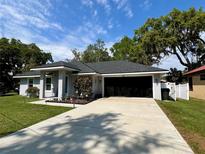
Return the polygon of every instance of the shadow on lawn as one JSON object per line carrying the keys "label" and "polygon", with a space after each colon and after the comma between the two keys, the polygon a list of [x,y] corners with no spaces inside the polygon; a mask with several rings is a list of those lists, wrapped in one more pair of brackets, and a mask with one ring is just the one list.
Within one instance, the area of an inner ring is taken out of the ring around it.
{"label": "shadow on lawn", "polygon": [[12,93],[7,93],[0,95],[1,97],[6,96],[14,96],[19,94],[14,92]]}
{"label": "shadow on lawn", "polygon": [[[162,147],[167,148],[172,148],[172,144],[171,146],[170,143],[164,143],[160,142],[160,138],[164,138],[169,139],[161,134],[150,135],[150,132],[145,131],[140,134],[126,134],[123,130],[119,130],[122,126],[116,123],[120,114],[107,113],[102,115],[91,114],[87,116],[80,118],[72,119],[71,117],[67,116],[65,121],[48,127],[44,127],[39,130],[47,132],[42,135],[36,136],[23,142],[19,142],[15,144],[10,145],[6,147],[0,148],[0,151],[7,153],[59,153],[80,154],[97,153],[101,154],[101,152],[105,153],[114,154],[127,154],[136,153],[140,154],[145,153],[151,153],[151,148],[157,149]],[[26,136],[27,132],[23,130],[18,133],[15,133],[16,137],[22,138]],[[103,149],[99,153],[99,148]]]}

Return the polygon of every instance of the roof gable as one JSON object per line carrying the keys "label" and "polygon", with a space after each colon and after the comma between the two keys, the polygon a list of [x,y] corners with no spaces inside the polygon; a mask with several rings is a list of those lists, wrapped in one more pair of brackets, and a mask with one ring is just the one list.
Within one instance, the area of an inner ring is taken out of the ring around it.
{"label": "roof gable", "polygon": [[197,72],[205,71],[205,65],[200,67],[199,67],[190,71],[185,73],[184,75],[190,75],[194,73],[199,73]]}

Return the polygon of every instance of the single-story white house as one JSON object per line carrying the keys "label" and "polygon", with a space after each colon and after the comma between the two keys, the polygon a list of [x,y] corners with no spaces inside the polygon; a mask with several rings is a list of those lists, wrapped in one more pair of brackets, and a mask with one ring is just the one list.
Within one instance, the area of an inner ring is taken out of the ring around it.
{"label": "single-story white house", "polygon": [[40,88],[39,97],[40,98],[58,97],[60,99],[66,96],[72,96],[75,92],[73,84],[76,76],[92,76],[92,93],[103,97],[116,96],[139,97],[148,97],[156,99],[161,100],[161,91],[160,76],[168,72],[167,70],[149,66],[139,64],[127,61],[110,61],[90,63],[84,63],[77,61],[63,62],[65,61],[61,61],[47,64],[32,68],[30,72],[26,72],[21,74],[17,74],[14,78],[20,78],[20,95],[26,95],[26,89],[33,86]]}

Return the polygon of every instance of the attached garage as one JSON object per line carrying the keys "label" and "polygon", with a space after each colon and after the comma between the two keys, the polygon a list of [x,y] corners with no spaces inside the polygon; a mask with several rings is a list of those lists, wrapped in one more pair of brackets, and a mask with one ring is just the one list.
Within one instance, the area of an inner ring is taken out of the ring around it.
{"label": "attached garage", "polygon": [[104,80],[104,91],[105,97],[113,96],[117,96],[136,97],[153,97],[153,85],[152,76],[142,76],[140,77],[105,77]]}
{"label": "attached garage", "polygon": [[[167,70],[135,63],[127,61],[107,61],[92,63],[84,63],[76,61],[67,62],[62,61],[58,62],[47,64],[31,69],[32,71],[20,74],[18,74],[13,78],[25,78],[27,79],[37,77],[39,81],[40,81],[38,85],[40,90],[40,98],[44,98],[47,92],[44,87],[46,78],[45,75],[48,71],[48,73],[58,72],[55,76],[58,84],[57,89],[57,95],[60,100],[64,97],[75,95],[75,86],[73,81],[67,85],[66,82],[66,77],[73,80],[77,76],[87,76],[92,77],[92,96],[97,97],[121,96],[132,97],[148,97],[156,99],[161,100],[161,86],[160,79],[162,75],[168,72]],[[25,87],[21,82],[20,90],[22,95],[22,90],[25,94]],[[53,89],[51,88],[49,92],[54,93]],[[65,89],[69,89],[69,93],[65,90]],[[28,86],[28,84],[25,85]]]}

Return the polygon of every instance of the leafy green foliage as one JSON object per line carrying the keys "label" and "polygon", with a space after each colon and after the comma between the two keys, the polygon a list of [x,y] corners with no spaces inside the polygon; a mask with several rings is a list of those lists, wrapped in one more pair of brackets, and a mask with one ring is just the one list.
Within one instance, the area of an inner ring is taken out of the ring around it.
{"label": "leafy green foliage", "polygon": [[44,64],[49,61],[54,62],[52,58],[51,53],[46,53],[44,52],[38,47],[34,44],[25,44],[20,41],[21,40],[12,39],[10,40],[5,38],[1,38],[0,41],[0,82],[3,82],[5,86],[9,89],[15,88],[14,87],[14,82],[12,76],[16,74],[16,73],[20,73],[24,71],[27,71],[31,68],[37,65],[40,65]]}
{"label": "leafy green foliage", "polygon": [[29,97],[35,97],[33,98],[38,97],[39,93],[39,88],[35,87],[30,87],[26,90],[26,94],[27,93]]}
{"label": "leafy green foliage", "polygon": [[110,49],[113,55],[113,59],[116,60],[128,60],[130,61],[139,63],[147,65],[151,65],[160,61],[148,50],[144,50],[140,44],[137,44],[135,40],[130,38],[126,36],[125,36],[118,42],[113,45],[111,49]]}
{"label": "leafy green foliage", "polygon": [[168,15],[157,18],[148,19],[146,23],[140,28],[135,31],[134,39],[139,46],[150,55],[155,55],[156,58],[160,60],[163,56],[172,55],[176,55],[182,65],[186,66],[189,70],[205,63],[205,43],[204,39],[202,35],[205,31],[205,12],[202,11],[202,9],[197,10],[191,7],[188,11],[181,11],[174,8]]}
{"label": "leafy green foliage", "polygon": [[78,76],[75,81],[74,84],[75,91],[77,96],[79,96],[83,98],[87,98],[91,96],[92,94],[92,80],[91,76]]}
{"label": "leafy green foliage", "polygon": [[176,55],[181,64],[188,68],[190,70],[201,65],[205,64],[205,41],[204,37],[205,31],[205,12],[201,9],[197,10],[191,7],[188,11],[181,11],[177,9],[173,9],[168,15],[162,16],[158,18],[151,18],[146,21],[145,24],[138,29],[135,30],[134,38],[130,38],[126,37],[122,38],[119,42],[115,43],[111,49],[112,54],[114,59],[118,60],[122,60],[126,59],[131,61],[149,65],[159,63],[161,59],[165,56]]}
{"label": "leafy green foliage", "polygon": [[111,59],[107,50],[107,48],[105,48],[105,42],[99,39],[96,42],[96,43],[88,45],[84,52],[81,53],[81,52],[76,49],[73,49],[72,52],[74,56],[74,60],[76,60],[84,62],[92,62],[107,61]]}
{"label": "leafy green foliage", "polygon": [[187,82],[187,78],[184,76],[183,75],[182,71],[181,70],[177,70],[177,68],[170,68],[170,70],[168,74],[168,76],[166,76],[167,81],[170,82],[175,82],[176,84],[183,83]]}

